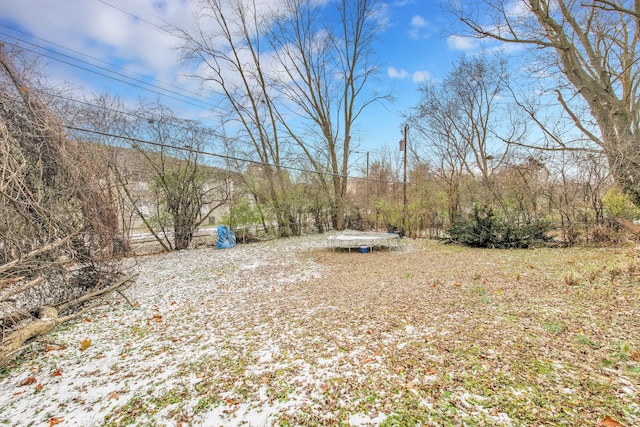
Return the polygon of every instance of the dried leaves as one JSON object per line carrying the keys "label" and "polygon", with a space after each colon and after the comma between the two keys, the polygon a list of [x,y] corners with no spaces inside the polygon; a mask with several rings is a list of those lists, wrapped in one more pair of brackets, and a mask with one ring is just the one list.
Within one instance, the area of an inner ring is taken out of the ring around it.
{"label": "dried leaves", "polygon": [[85,339],[81,341],[80,342],[80,349],[81,351],[85,351],[87,349],[92,345],[92,341],[89,339]]}
{"label": "dried leaves", "polygon": [[[96,317],[81,326],[92,329],[93,350],[82,355],[83,360],[94,356],[112,371],[90,373],[96,381],[114,381],[119,385],[106,387],[99,398],[110,408],[104,420],[114,424],[154,419],[160,408],[173,424],[197,422],[216,406],[223,425],[246,423],[242,408],[269,405],[272,424],[343,424],[347,416],[363,420],[362,424],[443,425],[462,419],[481,425],[588,425],[602,427],[631,427],[634,415],[629,410],[638,397],[639,340],[629,330],[637,330],[638,284],[592,279],[567,288],[563,276],[568,251],[468,251],[428,242],[413,242],[407,252],[381,252],[368,255],[326,252],[318,249],[308,253],[311,260],[322,254],[323,276],[275,287],[273,277],[292,271],[291,267],[270,267],[273,274],[252,277],[249,268],[236,267],[237,275],[211,276],[207,258],[195,259],[197,252],[189,253],[189,265],[153,276],[149,268],[149,284],[136,297],[141,305],[127,313],[134,320],[116,328],[113,318]],[[79,373],[73,365],[59,364],[58,352],[50,357],[57,362],[42,373],[28,373],[35,380],[18,391],[30,396],[41,381],[43,398],[51,392],[46,381],[60,381],[54,377],[57,369],[66,381]],[[583,277],[596,263],[621,263],[619,255],[601,251],[573,251],[575,274]],[[245,255],[247,264],[265,251],[263,246],[241,248],[224,256]],[[286,257],[274,249],[274,261],[298,262],[305,254]],[[146,300],[145,295],[158,295],[158,283],[168,282],[164,299]],[[128,389],[125,384],[148,384],[148,388]],[[157,380],[159,372],[171,376],[171,382]],[[188,292],[178,285],[189,283]],[[111,344],[116,351],[104,351]]]}
{"label": "dried leaves", "polygon": [[37,381],[35,377],[29,377],[23,381],[20,385],[20,387],[27,386],[36,383]]}
{"label": "dried leaves", "polygon": [[598,425],[598,427],[624,427],[623,425],[615,420],[609,416],[606,416],[603,421],[601,421]]}

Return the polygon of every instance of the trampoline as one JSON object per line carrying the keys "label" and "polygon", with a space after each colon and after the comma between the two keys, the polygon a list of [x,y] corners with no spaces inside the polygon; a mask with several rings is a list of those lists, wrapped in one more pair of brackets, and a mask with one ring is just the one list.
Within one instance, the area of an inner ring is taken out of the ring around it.
{"label": "trampoline", "polygon": [[401,238],[398,234],[394,233],[367,232],[349,231],[345,231],[338,234],[332,234],[327,238],[333,250],[340,248],[349,250],[353,249],[357,249],[363,252],[367,252],[372,251],[377,248],[402,249]]}

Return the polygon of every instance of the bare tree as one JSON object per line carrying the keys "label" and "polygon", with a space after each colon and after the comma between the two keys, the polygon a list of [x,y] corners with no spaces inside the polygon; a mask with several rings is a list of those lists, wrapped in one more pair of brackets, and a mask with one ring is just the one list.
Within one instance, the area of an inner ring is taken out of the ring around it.
{"label": "bare tree", "polygon": [[[165,248],[179,250],[188,248],[196,231],[215,209],[224,204],[228,199],[227,171],[206,165],[204,149],[213,135],[198,122],[176,118],[166,107],[159,106],[152,108],[145,106],[135,115],[139,118],[136,131],[154,144],[133,141],[132,147],[144,160],[143,165],[148,172],[148,188],[153,194],[152,201],[156,204],[149,215],[139,209],[138,213],[149,230]],[[130,198],[134,193],[130,190],[126,192]]]}
{"label": "bare tree", "polygon": [[[284,161],[290,161],[292,152],[286,141],[293,141],[297,148],[320,176],[320,185],[330,195],[334,205],[333,218],[334,228],[343,229],[349,163],[356,120],[369,104],[385,98],[367,90],[379,67],[371,61],[374,38],[379,27],[379,0],[334,1],[332,11],[338,18],[334,23],[319,13],[322,5],[310,0],[287,0],[270,9],[264,3],[248,0],[208,0],[196,18],[196,30],[176,30],[184,41],[183,56],[198,63],[198,72],[193,75],[223,96],[236,126],[226,126],[236,132],[240,140],[247,141],[260,162],[271,165],[264,168],[281,234],[289,234],[296,215],[286,192],[288,181],[282,167]],[[269,40],[269,45],[262,44],[262,40]]]}
{"label": "bare tree", "polygon": [[526,128],[520,120],[512,115],[513,109],[503,96],[508,86],[508,75],[505,62],[501,59],[490,60],[484,56],[471,58],[461,57],[441,84],[427,83],[420,88],[422,98],[408,119],[411,124],[427,142],[439,164],[436,169],[447,184],[449,201],[449,219],[454,220],[459,208],[460,198],[460,186],[463,173],[473,176],[479,176],[495,201],[500,202],[500,197],[493,184],[495,174],[505,163],[509,156],[512,142],[520,140],[526,132]]}
{"label": "bare tree", "polygon": [[[504,0],[481,0],[473,9],[459,2],[451,2],[454,14],[477,36],[507,43],[516,43],[531,48],[527,51],[536,57],[540,69],[545,69],[544,84],[555,92],[558,104],[563,108],[576,127],[581,130],[589,142],[602,150],[618,185],[633,198],[636,204],[640,204],[640,141],[638,137],[640,118],[640,63],[638,59],[640,38],[639,1],[599,0],[585,2],[580,0],[524,0],[516,3]],[[563,141],[562,136],[549,133],[558,148],[570,148]],[[582,114],[580,108],[585,104],[588,108],[588,115]],[[548,76],[558,76],[557,82]]]}
{"label": "bare tree", "polygon": [[218,207],[227,202],[229,193],[229,172],[206,163],[209,159],[204,149],[218,142],[220,136],[197,121],[179,119],[167,108],[161,105],[142,104],[136,111],[124,106],[119,99],[102,95],[90,102],[81,102],[74,112],[73,119],[78,138],[89,142],[94,158],[102,163],[101,180],[107,184],[120,214],[120,231],[124,238],[129,238],[134,220],[141,220],[143,224],[166,251],[188,248],[197,229]]}
{"label": "bare tree", "polygon": [[194,30],[174,29],[183,42],[182,49],[183,57],[197,65],[199,71],[191,76],[200,79],[207,88],[221,95],[226,108],[221,109],[228,112],[228,131],[235,133],[236,140],[248,143],[250,149],[246,154],[254,158],[263,165],[262,171],[268,183],[269,193],[275,212],[280,234],[285,237],[291,234],[289,209],[286,191],[286,181],[283,167],[284,141],[280,136],[274,96],[270,88],[270,79],[268,75],[267,56],[260,45],[265,33],[265,12],[255,0],[205,0],[195,19]]}
{"label": "bare tree", "polygon": [[335,24],[323,18],[322,13],[327,13],[325,7],[311,0],[286,0],[276,19],[269,37],[282,69],[281,76],[277,81],[277,87],[293,107],[288,109],[304,123],[310,123],[314,133],[319,136],[315,145],[308,136],[287,123],[288,117],[281,120],[289,133],[306,155],[310,163],[322,177],[321,184],[328,190],[324,177],[327,163],[330,171],[335,212],[333,216],[335,229],[343,229],[349,169],[349,160],[352,148],[351,139],[356,121],[365,108],[373,103],[387,99],[387,95],[368,90],[380,67],[372,61],[373,44],[376,36],[382,27],[379,18],[381,4],[378,0],[332,1],[333,10],[339,18]]}
{"label": "bare tree", "polygon": [[536,222],[547,216],[548,210],[545,194],[551,192],[550,179],[550,172],[543,161],[542,156],[537,157],[529,156],[506,166],[496,175],[496,181],[500,188],[501,197],[509,207],[509,219],[519,223],[527,223]]}

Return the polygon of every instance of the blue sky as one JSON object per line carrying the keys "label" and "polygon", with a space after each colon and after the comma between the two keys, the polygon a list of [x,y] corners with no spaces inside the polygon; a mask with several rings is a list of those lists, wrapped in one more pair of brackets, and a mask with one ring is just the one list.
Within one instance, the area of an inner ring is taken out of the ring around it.
{"label": "blue sky", "polygon": [[[44,72],[50,84],[59,85],[68,82],[90,94],[104,92],[118,93],[123,99],[156,98],[155,93],[142,89],[144,81],[153,81],[155,86],[171,90],[165,100],[179,116],[187,118],[205,117],[210,103],[200,98],[196,82],[184,78],[176,48],[177,40],[158,29],[166,23],[182,27],[189,27],[197,0],[3,0],[0,9],[0,39],[10,44],[18,44],[43,56]],[[371,108],[358,120],[361,133],[358,148],[362,151],[378,151],[385,147],[396,151],[401,135],[402,113],[418,101],[417,87],[421,82],[440,79],[450,71],[452,62],[461,54],[477,51],[479,47],[472,39],[455,37],[456,22],[440,10],[435,0],[386,0],[387,27],[379,36],[375,51],[382,68],[379,82],[380,90],[391,90],[396,102]],[[116,80],[100,75],[107,73],[94,66],[115,70],[119,75]],[[137,87],[121,83],[125,76],[133,77]],[[80,58],[81,63],[69,57]],[[177,102],[176,97],[187,102]],[[81,69],[90,68],[93,72]]]}

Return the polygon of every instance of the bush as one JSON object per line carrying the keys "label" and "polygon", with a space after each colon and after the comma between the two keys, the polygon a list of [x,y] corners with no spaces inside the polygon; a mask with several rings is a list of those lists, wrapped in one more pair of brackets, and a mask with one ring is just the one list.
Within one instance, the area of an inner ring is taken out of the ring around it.
{"label": "bush", "polygon": [[247,201],[243,201],[231,207],[231,214],[225,214],[222,218],[222,223],[228,225],[231,229],[235,229],[240,234],[241,240],[244,244],[248,236],[251,241],[251,231],[252,229],[260,226],[262,222],[262,217],[258,208],[252,207]]}
{"label": "bush", "polygon": [[607,211],[611,216],[624,218],[630,220],[632,220],[640,218],[640,210],[631,200],[629,196],[614,188],[609,190],[602,199],[602,201]]}
{"label": "bush", "polygon": [[475,206],[473,212],[465,219],[461,219],[454,222],[448,232],[450,237],[453,241],[473,247],[504,248],[527,248],[535,245],[548,243],[551,239],[547,234],[551,227],[540,221],[532,222],[522,224],[504,221],[489,207],[485,206],[481,207]]}

